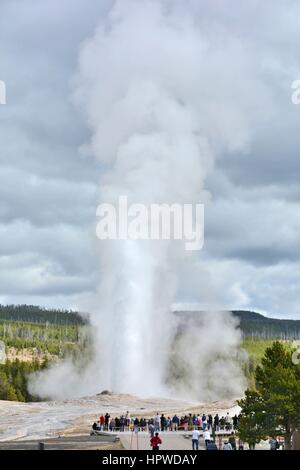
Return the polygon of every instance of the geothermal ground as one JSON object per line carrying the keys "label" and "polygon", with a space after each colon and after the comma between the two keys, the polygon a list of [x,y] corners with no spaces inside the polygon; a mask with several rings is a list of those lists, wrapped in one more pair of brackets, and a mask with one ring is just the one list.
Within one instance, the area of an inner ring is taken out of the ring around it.
{"label": "geothermal ground", "polygon": [[179,415],[187,413],[218,413],[222,415],[228,411],[235,415],[237,408],[235,400],[207,403],[188,402],[169,399],[147,398],[139,398],[132,395],[122,394],[110,394],[71,400],[33,403],[24,403],[4,401],[0,401],[0,442],[17,441],[26,441],[50,438],[57,438],[61,436],[89,436],[92,423],[103,413],[109,412],[113,416],[118,416],[128,411],[133,416],[151,417],[158,411],[169,415],[176,413]]}

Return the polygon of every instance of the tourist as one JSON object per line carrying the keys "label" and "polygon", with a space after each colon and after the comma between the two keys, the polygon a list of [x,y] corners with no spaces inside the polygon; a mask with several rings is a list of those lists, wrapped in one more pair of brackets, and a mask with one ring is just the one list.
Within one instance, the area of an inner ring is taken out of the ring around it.
{"label": "tourist", "polygon": [[153,423],[150,423],[148,426],[149,433],[151,438],[154,436],[155,429],[155,425],[154,427]]}
{"label": "tourist", "polygon": [[192,433],[192,449],[194,450],[198,450],[199,446],[199,444],[200,432],[196,429],[194,429]]}
{"label": "tourist", "polygon": [[145,419],[143,418],[141,418],[140,421],[140,429],[141,431],[145,431],[146,429],[147,424]]}
{"label": "tourist", "polygon": [[124,432],[125,430],[126,421],[124,416],[122,415],[120,418],[119,422],[119,426],[120,432]]}
{"label": "tourist", "polygon": [[165,431],[166,427],[166,419],[164,415],[165,414],[162,414],[160,419],[161,427],[161,431]]}
{"label": "tourist", "polygon": [[129,429],[130,425],[130,420],[131,420],[129,412],[127,411],[125,415],[125,427]]}
{"label": "tourist", "polygon": [[244,450],[244,442],[240,439],[239,438],[238,445],[238,449],[240,450]]}
{"label": "tourist", "polygon": [[154,419],[153,417],[154,423],[155,431],[159,431],[160,429],[160,416],[158,412],[157,413],[154,417]]}
{"label": "tourist", "polygon": [[232,450],[236,450],[236,441],[234,433],[235,432],[231,432],[231,436],[229,438],[229,442],[231,445],[232,446]]}
{"label": "tourist", "polygon": [[233,427],[236,431],[238,424],[238,417],[235,413],[235,415],[232,419],[233,425]]}
{"label": "tourist", "polygon": [[105,415],[105,424],[104,428],[107,432],[108,430],[109,424],[109,420],[110,416],[107,412]]}
{"label": "tourist", "polygon": [[206,451],[207,450],[218,450],[218,448],[215,442],[211,440],[211,441],[207,443]]}
{"label": "tourist", "polygon": [[90,434],[91,435],[97,434],[97,431],[98,433],[101,429],[100,425],[100,421],[96,421],[98,422],[94,422],[92,426],[92,428]]}
{"label": "tourist", "polygon": [[157,431],[154,436],[150,439],[150,444],[152,447],[153,451],[157,451],[159,450],[159,446],[162,444],[162,440],[160,439],[159,434]]}
{"label": "tourist", "polygon": [[95,431],[98,429],[98,426],[96,422],[94,422],[92,426],[92,430]]}
{"label": "tourist", "polygon": [[225,428],[226,430],[230,430],[232,427],[231,421],[231,417],[230,416],[228,411],[225,419]]}
{"label": "tourist", "polygon": [[219,428],[220,419],[218,413],[217,413],[214,418],[214,427],[216,431],[219,431],[220,427]]}
{"label": "tourist", "polygon": [[232,447],[233,446],[229,443],[231,442],[225,441],[224,443],[223,450],[233,450]]}
{"label": "tourist", "polygon": [[139,419],[136,417],[134,420],[134,432],[138,432],[139,431],[140,423]]}
{"label": "tourist", "polygon": [[200,429],[202,428],[202,420],[200,415],[198,413],[197,417],[196,424],[199,430]]}
{"label": "tourist", "polygon": [[225,417],[223,415],[220,419],[220,429],[223,430],[224,430],[226,423]]}
{"label": "tourist", "polygon": [[114,431],[116,429],[114,428],[119,428],[119,424],[118,420],[119,422],[118,418],[114,419],[115,418],[112,418],[109,425],[109,429],[110,431]]}
{"label": "tourist", "polygon": [[102,414],[99,419],[100,421],[101,431],[102,431],[104,430],[105,418]]}
{"label": "tourist", "polygon": [[149,429],[151,424],[152,427],[153,425],[153,430],[154,428],[154,422],[153,418],[151,418],[147,420],[146,421],[147,430],[150,432]]}
{"label": "tourist", "polygon": [[168,431],[172,430],[171,429],[171,420],[169,416],[168,418],[166,418],[165,430]]}
{"label": "tourist", "polygon": [[270,438],[269,440],[270,450],[277,450],[278,448],[278,443],[277,439],[273,438]]}
{"label": "tourist", "polygon": [[172,419],[172,431],[178,431],[178,428],[180,420],[179,419],[176,414],[175,414]]}
{"label": "tourist", "polygon": [[210,441],[211,437],[210,439],[210,432],[207,428],[203,433],[203,435],[205,443],[205,447],[207,447],[207,445]]}
{"label": "tourist", "polygon": [[186,431],[188,430],[188,417],[185,415],[186,416],[182,417],[182,426],[185,432]]}
{"label": "tourist", "polygon": [[249,448],[249,450],[253,450],[254,452],[256,444],[255,440],[248,440]]}

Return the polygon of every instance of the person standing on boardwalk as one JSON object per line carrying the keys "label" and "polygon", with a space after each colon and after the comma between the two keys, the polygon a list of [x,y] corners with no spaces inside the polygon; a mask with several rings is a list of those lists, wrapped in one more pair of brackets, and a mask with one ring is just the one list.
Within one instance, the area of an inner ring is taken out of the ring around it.
{"label": "person standing on boardwalk", "polygon": [[155,428],[153,423],[150,423],[148,427],[149,433],[151,438],[155,437],[154,436],[154,434]]}
{"label": "person standing on boardwalk", "polygon": [[207,445],[210,441],[210,432],[207,428],[203,433],[203,435],[205,442],[205,447],[207,447]]}
{"label": "person standing on boardwalk", "polygon": [[177,431],[178,429],[179,423],[180,421],[176,414],[175,414],[172,419],[172,431]]}
{"label": "person standing on boardwalk", "polygon": [[214,418],[214,425],[215,431],[219,431],[220,428],[219,427],[220,419],[218,413],[217,413]]}
{"label": "person standing on boardwalk", "polygon": [[166,419],[163,413],[160,418],[160,424],[161,422],[160,426],[162,427],[160,427],[161,431],[165,431],[166,429]]}
{"label": "person standing on boardwalk", "polygon": [[155,415],[153,419],[154,423],[155,431],[159,431],[160,429],[160,424],[161,418],[158,412],[157,413],[156,415]]}
{"label": "person standing on boardwalk", "polygon": [[100,430],[103,431],[104,429],[105,421],[105,417],[102,415],[104,414],[102,414],[99,419],[100,423]]}
{"label": "person standing on boardwalk", "polygon": [[234,433],[235,432],[231,432],[231,434],[229,438],[229,443],[231,444],[232,448],[232,450],[236,450],[236,439]]}
{"label": "person standing on boardwalk", "polygon": [[226,440],[224,443],[223,450],[231,450],[229,451],[233,450],[232,447],[231,443]]}
{"label": "person standing on boardwalk", "polygon": [[109,426],[109,422],[110,416],[107,412],[105,415],[105,428],[104,426],[105,431],[108,431]]}
{"label": "person standing on boardwalk", "polygon": [[159,450],[159,446],[162,444],[162,440],[160,439],[159,434],[157,431],[154,436],[150,439],[150,445],[152,446],[152,450],[154,451],[158,451]]}
{"label": "person standing on boardwalk", "polygon": [[194,429],[192,433],[192,449],[194,450],[198,450],[199,448],[199,442],[200,432],[196,429]]}

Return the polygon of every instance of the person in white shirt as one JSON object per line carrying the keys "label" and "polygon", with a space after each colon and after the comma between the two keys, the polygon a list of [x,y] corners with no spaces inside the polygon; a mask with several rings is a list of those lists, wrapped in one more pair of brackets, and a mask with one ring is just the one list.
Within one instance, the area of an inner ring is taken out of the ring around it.
{"label": "person in white shirt", "polygon": [[230,430],[232,428],[232,424],[231,415],[230,417],[229,413],[228,411],[226,416],[225,419],[226,427],[225,425],[226,430]]}
{"label": "person in white shirt", "polygon": [[194,429],[192,433],[192,449],[194,450],[198,450],[199,446],[199,442],[200,432],[196,429]]}
{"label": "person in white shirt", "polygon": [[205,441],[205,445],[207,448],[207,445],[210,441],[210,433],[208,429],[207,429],[203,432],[203,436]]}
{"label": "person in white shirt", "polygon": [[158,412],[154,417],[154,423],[155,431],[159,431],[160,429],[160,416]]}

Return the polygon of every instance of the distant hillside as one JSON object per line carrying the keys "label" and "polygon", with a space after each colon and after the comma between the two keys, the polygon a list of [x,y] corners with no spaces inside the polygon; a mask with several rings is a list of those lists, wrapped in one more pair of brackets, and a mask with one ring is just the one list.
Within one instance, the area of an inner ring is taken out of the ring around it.
{"label": "distant hillside", "polygon": [[5,344],[5,351],[7,358],[13,361],[17,359],[30,362],[33,358],[40,362],[47,358],[49,359],[55,356],[61,358],[68,356],[81,355],[87,348],[87,346],[90,342],[90,328],[87,327],[88,321],[88,315],[85,320],[78,312],[67,311],[63,310],[43,309],[37,306],[23,305],[14,305],[4,306],[0,305],[0,340]]}
{"label": "distant hillside", "polygon": [[232,311],[233,315],[239,319],[241,328],[243,332],[244,336],[250,337],[248,336],[262,337],[266,339],[271,339],[275,338],[282,339],[300,339],[300,320],[283,319],[269,318],[255,312],[243,311]]}
{"label": "distant hillside", "polygon": [[[295,340],[300,339],[300,320],[293,320],[269,318],[262,315],[256,312],[248,311],[236,310],[231,313],[238,319],[243,336],[246,338],[250,337],[255,338],[272,339]],[[177,311],[173,313],[180,319],[180,328],[184,329],[184,325],[188,322],[193,322],[195,326],[201,324],[204,312],[198,311]]]}
{"label": "distant hillside", "polygon": [[6,306],[0,305],[0,320],[24,322],[36,323],[62,325],[82,325],[87,322],[77,312],[55,309],[44,309],[37,306],[25,305],[8,305]]}
{"label": "distant hillside", "polygon": [[[300,339],[300,320],[293,320],[269,318],[262,315],[256,312],[239,310],[232,311],[232,313],[239,321],[240,327],[245,338],[254,337],[252,338],[275,339]],[[42,324],[65,325],[85,325],[88,321],[88,316],[85,320],[78,312],[55,309],[44,309],[37,306],[23,305],[10,305],[6,306],[0,305],[0,321],[26,322]],[[200,326],[204,312],[198,311],[177,311],[173,313],[180,318],[179,327],[184,329],[184,325],[188,322]]]}

